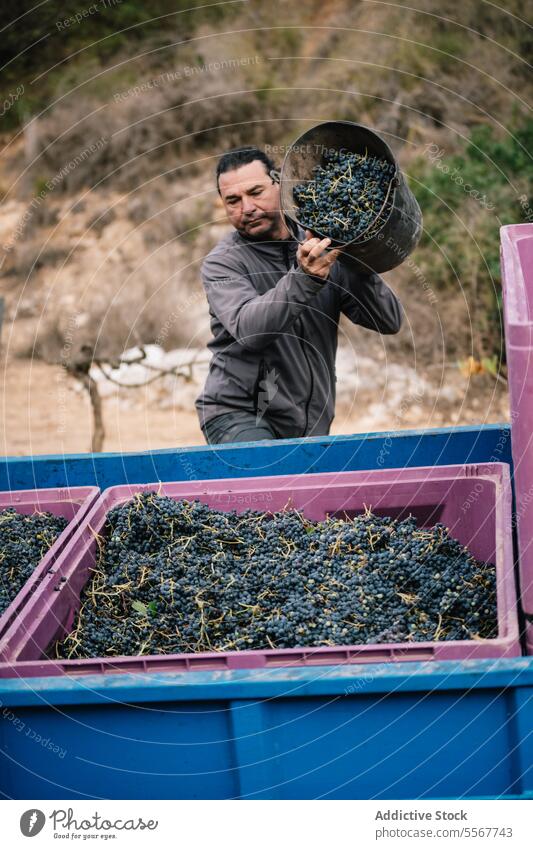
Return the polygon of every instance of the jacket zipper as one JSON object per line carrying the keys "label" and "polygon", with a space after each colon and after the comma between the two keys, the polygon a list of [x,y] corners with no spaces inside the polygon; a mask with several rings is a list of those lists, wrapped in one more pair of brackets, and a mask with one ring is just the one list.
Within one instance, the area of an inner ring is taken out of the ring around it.
{"label": "jacket zipper", "polygon": [[[303,321],[299,318],[298,320],[300,328],[300,339],[299,339],[304,357],[309,371],[311,389],[305,407],[305,416],[306,418],[304,431],[302,436],[305,436],[308,428],[309,408],[313,393],[314,387],[314,380],[310,362],[307,355],[305,344],[306,340],[303,330]],[[290,270],[290,261],[289,248],[288,244],[284,242],[282,246],[287,270]]]}

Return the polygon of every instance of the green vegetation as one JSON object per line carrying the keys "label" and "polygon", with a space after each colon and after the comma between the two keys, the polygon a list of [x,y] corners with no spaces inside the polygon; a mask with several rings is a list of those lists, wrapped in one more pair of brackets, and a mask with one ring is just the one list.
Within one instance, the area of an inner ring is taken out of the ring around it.
{"label": "green vegetation", "polygon": [[423,155],[414,161],[409,171],[412,188],[422,209],[424,218],[424,234],[415,256],[417,263],[433,288],[438,290],[455,285],[462,287],[478,329],[475,343],[477,356],[503,355],[503,342],[501,336],[501,292],[499,246],[499,229],[501,225],[531,221],[533,186],[530,151],[533,143],[533,121],[529,120],[504,132],[485,126],[475,128],[462,152],[450,155],[436,145],[427,145]]}
{"label": "green vegetation", "polygon": [[[9,130],[24,122],[26,116],[47,106],[58,88],[64,90],[66,82],[74,85],[77,78],[87,79],[87,68],[93,65],[99,70],[106,63],[117,61],[117,53],[128,54],[148,50],[190,38],[200,24],[208,24],[214,28],[221,17],[229,17],[240,4],[209,5],[203,0],[132,0],[80,0],[66,4],[60,0],[50,0],[36,6],[33,0],[1,0],[0,25],[3,29],[0,41],[0,65],[2,69],[2,99],[22,85],[25,92],[0,119],[1,130]],[[43,74],[36,83],[31,81]]]}

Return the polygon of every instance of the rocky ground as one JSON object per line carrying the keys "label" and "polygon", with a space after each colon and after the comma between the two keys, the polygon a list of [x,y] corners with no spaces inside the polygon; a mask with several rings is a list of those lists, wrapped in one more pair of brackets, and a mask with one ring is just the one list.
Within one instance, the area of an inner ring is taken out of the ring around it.
{"label": "rocky ground", "polygon": [[[506,387],[488,375],[466,376],[452,366],[441,374],[430,371],[418,373],[402,364],[381,361],[357,354],[348,348],[341,348],[338,359],[337,414],[331,430],[331,434],[341,434],[501,422],[509,419]],[[0,453],[10,455],[77,453],[89,450],[91,442],[92,415],[89,400],[81,384],[67,375],[63,369],[43,362],[4,358],[1,364],[3,383],[1,418],[2,424]],[[143,388],[120,388],[99,376],[98,385],[102,396],[105,431],[104,451],[130,451],[204,444],[193,403],[205,376],[207,363],[203,349],[198,350],[199,365],[193,369],[194,379],[189,383],[180,378],[167,377]],[[140,368],[136,366],[114,373],[123,380],[138,381]],[[165,354],[163,361],[178,362],[185,357],[184,351]]]}

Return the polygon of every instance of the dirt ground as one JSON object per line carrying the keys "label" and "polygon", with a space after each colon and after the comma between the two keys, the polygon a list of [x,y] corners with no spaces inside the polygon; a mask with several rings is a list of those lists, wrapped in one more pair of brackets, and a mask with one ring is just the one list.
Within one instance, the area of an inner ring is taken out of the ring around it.
{"label": "dirt ground", "polygon": [[[3,388],[1,405],[2,437],[0,450],[3,455],[24,455],[85,453],[90,450],[92,419],[90,406],[84,390],[65,375],[62,369],[36,360],[4,359],[0,364]],[[411,404],[400,412],[394,402],[387,404],[386,392],[377,401],[364,391],[355,396],[343,393],[330,434],[340,434],[395,430],[417,427],[434,427],[508,421],[507,390],[488,380],[474,384],[458,374],[453,376],[454,386],[446,391],[419,404]],[[159,407],[143,394],[143,390],[120,390],[118,395],[103,399],[105,431],[104,450],[122,452],[205,444],[194,408],[182,409],[176,405]]]}

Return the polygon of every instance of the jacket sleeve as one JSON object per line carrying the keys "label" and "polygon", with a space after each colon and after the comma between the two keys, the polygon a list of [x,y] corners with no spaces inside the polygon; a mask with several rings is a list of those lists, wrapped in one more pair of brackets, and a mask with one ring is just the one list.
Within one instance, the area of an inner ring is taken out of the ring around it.
{"label": "jacket sleeve", "polygon": [[398,298],[377,273],[373,272],[356,271],[348,268],[344,270],[341,278],[340,309],[353,323],[378,332],[382,334],[395,334],[400,330],[404,314],[401,304]]}
{"label": "jacket sleeve", "polygon": [[296,265],[278,280],[275,286],[263,294],[258,293],[245,269],[236,261],[221,253],[208,256],[204,261],[201,268],[202,281],[211,310],[231,336],[245,348],[256,351],[263,349],[291,327],[305,307],[309,304],[324,285],[323,279],[303,273]]}

